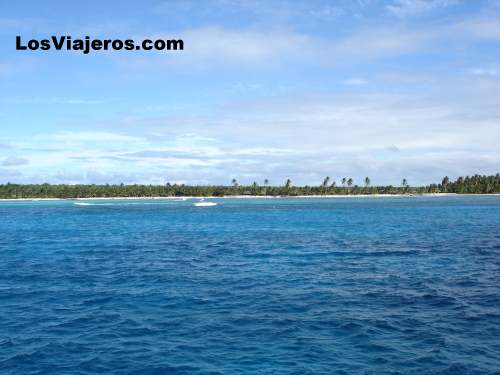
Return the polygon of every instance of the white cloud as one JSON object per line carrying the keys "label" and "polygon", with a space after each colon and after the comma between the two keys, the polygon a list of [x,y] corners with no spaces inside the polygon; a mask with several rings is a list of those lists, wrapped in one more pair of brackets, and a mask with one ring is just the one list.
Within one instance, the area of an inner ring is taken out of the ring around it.
{"label": "white cloud", "polygon": [[352,78],[345,81],[344,80],[344,84],[348,85],[357,86],[361,86],[367,84],[367,82],[365,79],[359,78]]}
{"label": "white cloud", "polygon": [[25,165],[29,163],[29,160],[28,160],[24,158],[16,157],[10,156],[12,157],[8,157],[2,161],[1,165],[4,166],[8,166],[8,167]]}
{"label": "white cloud", "polygon": [[394,0],[393,3],[386,6],[387,10],[391,13],[399,17],[413,16],[422,14],[437,10],[438,9],[457,4],[459,2],[456,0]]}
{"label": "white cloud", "polygon": [[[176,31],[175,36],[185,39],[185,50],[171,54],[108,54],[113,59],[147,68],[147,75],[155,75],[149,68],[153,67],[175,74],[184,67],[190,74],[193,70],[220,69],[226,73],[239,75],[232,82],[242,82],[232,86],[227,81],[222,85],[213,84],[212,77],[202,76],[203,85],[217,87],[214,97],[200,105],[199,97],[193,100],[180,90],[179,101],[185,100],[185,111],[172,111],[168,100],[160,101],[171,94],[167,86],[155,103],[132,102],[138,98],[130,95],[132,113],[146,115],[89,123],[87,128],[69,122],[66,129],[83,129],[8,140],[12,149],[2,150],[2,160],[14,150],[30,162],[18,164],[18,170],[26,180],[42,177],[53,182],[145,182],[184,181],[190,183],[227,183],[232,175],[249,182],[266,178],[280,182],[290,176],[296,183],[318,183],[326,173],[333,176],[352,175],[356,178],[368,174],[377,183],[398,183],[403,175],[413,183],[436,182],[443,175],[497,172],[500,158],[496,140],[500,137],[500,92],[497,79],[486,79],[500,74],[491,61],[476,58],[474,69],[461,64],[455,72],[435,73],[443,70],[441,56],[457,46],[454,51],[470,51],[477,41],[500,41],[500,21],[491,15],[433,21],[432,28],[420,23],[412,28],[403,21],[383,25],[387,18],[382,17],[382,22],[364,23],[362,26],[330,33],[306,33],[307,27],[290,29],[283,25],[260,24],[250,28],[247,23],[240,27],[209,26]],[[387,9],[402,17],[428,13],[451,4],[451,1],[393,0]],[[375,59],[388,59],[415,52],[441,50],[437,59],[427,66],[427,59],[397,59],[402,64],[400,72],[381,72],[392,64],[370,64]],[[45,96],[35,103],[78,104],[100,104],[99,100],[90,100],[69,94],[68,98]],[[359,88],[342,91],[343,94],[313,93],[334,81]],[[307,8],[306,16],[335,17],[336,8]],[[305,77],[291,76],[288,71],[277,79],[260,74],[264,69],[289,69]],[[248,98],[220,103],[225,83],[232,94],[226,96]],[[198,76],[178,75],[196,88]],[[271,90],[286,81],[285,85],[297,87],[288,90]],[[255,12],[273,12],[266,2]],[[2,179],[12,175],[12,168],[2,168]],[[0,75],[9,73],[10,65],[0,65]],[[247,69],[257,69],[259,74],[245,74]],[[281,7],[280,14],[287,18],[287,7]],[[293,91],[296,95],[278,96],[280,93]],[[320,79],[330,74],[329,78],[319,84]],[[354,64],[370,65],[367,69]],[[175,112],[177,117],[163,115]],[[251,8],[255,2],[244,3]]]}
{"label": "white cloud", "polygon": [[330,18],[337,17],[343,14],[344,14],[344,10],[342,8],[329,5],[328,5],[321,8],[313,9],[312,8],[309,12],[312,16],[320,18]]}
{"label": "white cloud", "polygon": [[496,77],[500,75],[500,71],[498,69],[492,68],[477,68],[470,70],[471,74],[478,76],[483,76]]}
{"label": "white cloud", "polygon": [[[297,65],[302,66],[331,66],[351,64],[355,62],[389,58],[426,51],[439,50],[453,46],[472,46],[478,41],[500,39],[500,19],[490,16],[476,16],[468,19],[448,22],[436,22],[430,27],[409,27],[403,23],[392,25],[373,25],[357,28],[348,33],[333,34],[329,37],[315,35],[283,28],[279,29],[267,28],[231,28],[215,26],[176,31],[175,36],[184,39],[185,49],[166,56],[162,53],[114,58],[126,66],[141,70],[155,68],[160,69],[211,70],[216,69],[225,70],[233,68],[240,70],[245,69],[259,70],[264,69],[273,69]],[[429,2],[421,0],[415,2],[409,1],[397,3],[398,7],[418,7],[421,2],[427,7],[443,6],[452,2],[435,1]],[[158,34],[154,38],[172,38],[174,35]]]}
{"label": "white cloud", "polygon": [[[142,69],[153,66],[203,70],[235,68],[241,69],[246,68],[256,69],[281,67],[291,64],[334,65],[362,57],[373,57],[390,56],[417,50],[435,38],[431,32],[414,31],[397,28],[382,28],[364,29],[341,38],[328,40],[289,30],[281,30],[229,29],[221,27],[206,27],[208,28],[192,29],[177,33],[186,42],[184,51],[171,54],[167,59],[163,56],[155,55],[144,56],[133,59],[129,58],[120,60],[127,66]],[[157,39],[171,37],[166,35],[156,35]]]}
{"label": "white cloud", "polygon": [[[102,104],[106,102],[103,100],[90,99],[74,98],[52,97],[43,97],[37,96],[35,97],[4,97],[0,98],[0,102],[11,104],[36,104],[59,105],[89,105]],[[8,72],[12,72],[12,69],[5,70]],[[1,65],[0,67],[0,76],[1,74]]]}
{"label": "white cloud", "polygon": [[182,33],[186,48],[178,57],[178,63],[192,63],[202,67],[206,64],[215,64],[223,66],[237,64],[235,65],[251,66],[255,64],[272,64],[282,61],[308,59],[315,55],[315,50],[318,46],[318,42],[307,35],[288,31],[233,30],[217,27],[199,28]]}
{"label": "white cloud", "polygon": [[144,138],[140,137],[121,134],[105,132],[96,132],[74,131],[69,131],[65,132],[60,132],[50,136],[51,139],[58,142],[130,142],[140,142],[144,141]]}
{"label": "white cloud", "polygon": [[455,25],[451,25],[450,28],[452,32],[457,32],[465,38],[472,38],[486,40],[491,40],[496,41],[500,40],[500,19],[497,17],[490,16],[488,17],[480,17],[474,18],[460,22]]}
{"label": "white cloud", "polygon": [[[325,174],[338,177],[344,175],[353,176],[358,181],[367,174],[376,183],[398,183],[403,176],[415,183],[428,183],[439,180],[444,174],[492,173],[500,160],[496,140],[500,137],[499,114],[490,108],[488,103],[473,91],[470,98],[463,98],[466,106],[452,98],[429,98],[418,96],[363,94],[337,96],[324,94],[311,96],[268,98],[227,105],[223,114],[215,118],[211,116],[196,118],[189,122],[184,119],[181,127],[173,118],[163,118],[152,124],[146,119],[136,119],[134,124],[127,123],[127,131],[115,132],[101,124],[103,130],[96,132],[61,132],[53,136],[48,134],[30,138],[13,144],[31,162],[18,168],[25,178],[38,176],[50,181],[64,182],[64,175],[72,182],[136,182],[181,181],[191,183],[226,183],[233,175],[246,184],[268,178],[277,183],[289,176],[296,183],[318,183]],[[53,151],[35,150],[41,142]],[[143,136],[134,136],[135,129],[141,129]],[[474,86],[468,85],[469,90],[477,90]],[[114,122],[113,126],[121,127],[119,123]],[[79,179],[74,176],[76,172],[80,173]]]}

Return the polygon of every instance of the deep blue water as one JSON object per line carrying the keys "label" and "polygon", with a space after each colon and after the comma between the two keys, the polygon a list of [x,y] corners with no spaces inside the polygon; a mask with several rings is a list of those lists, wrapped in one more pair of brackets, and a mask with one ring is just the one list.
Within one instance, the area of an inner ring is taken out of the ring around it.
{"label": "deep blue water", "polygon": [[69,201],[47,202],[0,202],[0,374],[167,374],[178,373],[229,374],[248,373],[277,374],[500,374],[500,197],[476,197],[454,197],[215,200],[220,205],[206,208],[193,207],[192,201],[95,201],[96,205],[82,206]]}

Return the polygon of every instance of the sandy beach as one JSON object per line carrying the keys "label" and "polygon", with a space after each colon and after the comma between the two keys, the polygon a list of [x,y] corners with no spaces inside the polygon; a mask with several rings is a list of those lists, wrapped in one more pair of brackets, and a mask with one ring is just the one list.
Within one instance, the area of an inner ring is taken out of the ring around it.
{"label": "sandy beach", "polygon": [[423,194],[365,194],[349,195],[345,194],[339,195],[310,195],[288,196],[259,196],[247,195],[225,196],[207,196],[203,197],[199,196],[171,197],[163,197],[159,196],[149,197],[114,197],[72,198],[22,198],[0,199],[0,201],[72,201],[105,200],[170,200],[177,201],[203,199],[289,199],[320,198],[380,198],[403,197],[436,197],[459,196],[496,196],[500,194],[467,194],[445,193],[425,193]]}

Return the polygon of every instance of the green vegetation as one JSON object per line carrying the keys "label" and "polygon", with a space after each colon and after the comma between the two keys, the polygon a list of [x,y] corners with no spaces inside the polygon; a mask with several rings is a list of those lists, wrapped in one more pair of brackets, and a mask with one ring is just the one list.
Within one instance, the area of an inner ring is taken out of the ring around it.
{"label": "green vegetation", "polygon": [[57,185],[43,184],[13,184],[9,183],[0,185],[0,198],[6,199],[17,198],[83,198],[106,197],[144,197],[217,196],[251,195],[262,196],[330,195],[353,194],[412,194],[435,193],[482,194],[500,193],[500,173],[493,176],[482,176],[478,175],[461,177],[454,181],[450,181],[449,177],[444,177],[440,184],[432,184],[428,186],[411,187],[405,177],[402,182],[402,186],[371,186],[371,181],[369,177],[365,177],[363,186],[356,185],[352,178],[345,177],[341,179],[342,186],[337,186],[336,182],[327,177],[317,186],[293,186],[292,181],[288,178],[283,186],[270,186],[267,178],[262,186],[255,182],[248,186],[241,185],[233,178],[230,186],[195,186],[171,184],[161,185],[71,185],[61,184]]}

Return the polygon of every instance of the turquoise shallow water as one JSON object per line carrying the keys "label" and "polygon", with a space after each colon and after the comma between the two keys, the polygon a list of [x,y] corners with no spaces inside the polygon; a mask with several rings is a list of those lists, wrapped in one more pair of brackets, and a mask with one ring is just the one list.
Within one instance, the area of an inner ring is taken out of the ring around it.
{"label": "turquoise shallow water", "polygon": [[499,374],[500,366],[500,197],[431,197],[302,199],[212,199],[220,205],[198,209],[189,201],[93,201],[91,205],[76,205],[72,202],[0,202],[0,374],[128,374],[217,373],[308,374]]}

